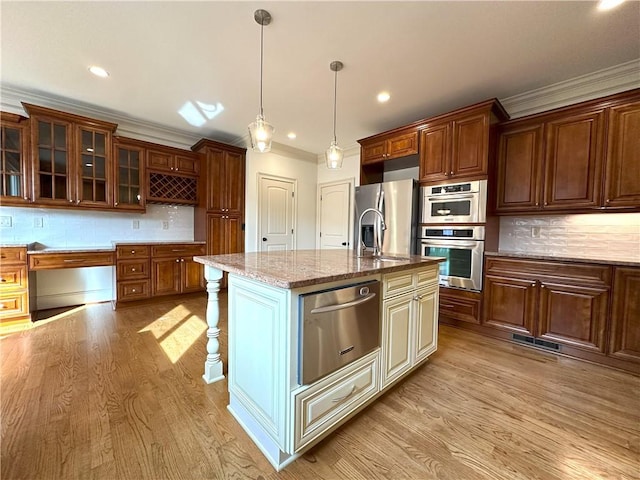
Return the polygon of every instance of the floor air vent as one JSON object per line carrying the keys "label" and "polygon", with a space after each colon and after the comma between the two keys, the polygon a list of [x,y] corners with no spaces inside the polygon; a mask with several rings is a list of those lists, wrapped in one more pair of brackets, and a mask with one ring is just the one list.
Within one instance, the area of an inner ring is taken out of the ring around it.
{"label": "floor air vent", "polygon": [[558,343],[552,342],[547,341],[533,337],[517,334],[512,334],[512,338],[516,341],[521,343],[538,346],[547,349],[555,351],[560,351],[560,346]]}

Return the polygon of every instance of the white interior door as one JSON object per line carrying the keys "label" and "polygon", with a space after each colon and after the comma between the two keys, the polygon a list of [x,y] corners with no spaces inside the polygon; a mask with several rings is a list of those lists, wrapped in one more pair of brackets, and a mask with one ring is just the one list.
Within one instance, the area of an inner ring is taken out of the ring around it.
{"label": "white interior door", "polygon": [[352,181],[344,181],[320,185],[319,190],[319,248],[324,249],[332,249],[339,248],[346,249],[351,248],[350,241],[350,231],[352,212],[352,202],[351,198],[352,194]]}
{"label": "white interior door", "polygon": [[295,180],[275,177],[259,174],[258,191],[259,202],[258,209],[259,240],[259,251],[293,250],[295,242],[294,231],[295,193]]}

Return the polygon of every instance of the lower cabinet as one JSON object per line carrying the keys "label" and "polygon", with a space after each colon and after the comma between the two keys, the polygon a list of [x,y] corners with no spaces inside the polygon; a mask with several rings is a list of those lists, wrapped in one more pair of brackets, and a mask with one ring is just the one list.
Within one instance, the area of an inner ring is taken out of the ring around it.
{"label": "lower cabinet", "polygon": [[175,244],[117,244],[116,249],[116,305],[125,302],[144,300],[155,297],[203,291],[205,286],[203,265],[193,261],[193,256],[205,255],[205,244],[177,243]]}
{"label": "lower cabinet", "polygon": [[457,325],[461,322],[472,324],[480,324],[481,292],[476,292],[440,286],[439,291],[439,322]]}
{"label": "lower cabinet", "polygon": [[25,323],[29,323],[31,319],[29,304],[29,281],[27,269],[27,251],[26,247],[7,247],[0,249],[0,326],[4,326]]}
{"label": "lower cabinet", "polygon": [[609,353],[612,357],[640,364],[640,268],[624,267],[616,267],[614,274],[614,282],[613,291]]}
{"label": "lower cabinet", "polygon": [[605,353],[605,330],[610,294],[611,268],[607,266],[507,259],[487,258],[485,267],[483,324],[514,333],[598,353]]}
{"label": "lower cabinet", "polygon": [[300,346],[299,297],[318,291],[348,286],[354,279],[337,281],[292,289],[279,288],[257,280],[230,274],[228,296],[228,367],[229,410],[257,444],[274,467],[279,470],[354,416],[393,383],[400,380],[437,349],[438,265],[434,264],[383,275],[379,273],[357,278],[358,282],[382,280],[382,293],[380,300],[381,340],[380,347],[310,384],[304,385],[298,382]]}
{"label": "lower cabinet", "polygon": [[[437,347],[438,309],[438,293],[437,272],[432,276],[421,273],[403,272],[385,275],[383,281],[385,286],[382,307],[382,353],[381,384],[382,388],[388,386],[435,351]],[[393,288],[394,285],[401,285],[406,287]]]}

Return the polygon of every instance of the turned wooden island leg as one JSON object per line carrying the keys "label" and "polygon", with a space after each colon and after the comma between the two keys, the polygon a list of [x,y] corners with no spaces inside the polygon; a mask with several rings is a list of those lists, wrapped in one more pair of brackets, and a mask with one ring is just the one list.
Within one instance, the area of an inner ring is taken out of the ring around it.
{"label": "turned wooden island leg", "polygon": [[223,370],[223,365],[219,351],[219,340],[220,330],[218,327],[220,311],[219,304],[218,293],[220,289],[220,282],[223,272],[215,268],[209,266],[205,266],[205,278],[207,281],[207,288],[208,300],[206,312],[206,318],[208,327],[207,334],[207,356],[205,361],[203,378],[205,382],[209,384],[224,379]]}

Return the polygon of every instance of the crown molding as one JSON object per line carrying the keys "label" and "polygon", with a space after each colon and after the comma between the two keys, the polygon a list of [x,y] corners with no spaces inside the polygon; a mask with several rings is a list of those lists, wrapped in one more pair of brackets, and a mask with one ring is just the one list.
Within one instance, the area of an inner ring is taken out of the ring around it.
{"label": "crown molding", "polygon": [[584,75],[499,100],[513,119],[605,96],[640,87],[640,58],[631,61]]}
{"label": "crown molding", "polygon": [[66,112],[117,123],[118,127],[115,133],[118,135],[170,146],[188,149],[203,137],[183,130],[168,127],[163,125],[127,115],[120,112],[73,100],[43,92],[24,89],[12,85],[0,84],[0,110],[22,115],[26,115],[21,102],[30,103]]}

